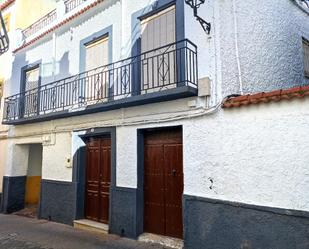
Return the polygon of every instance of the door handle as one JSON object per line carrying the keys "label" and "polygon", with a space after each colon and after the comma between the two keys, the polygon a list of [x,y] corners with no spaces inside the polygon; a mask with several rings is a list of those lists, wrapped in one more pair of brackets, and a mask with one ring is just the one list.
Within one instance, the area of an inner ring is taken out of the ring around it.
{"label": "door handle", "polygon": [[172,171],[172,175],[175,176],[176,176],[176,170],[174,168]]}

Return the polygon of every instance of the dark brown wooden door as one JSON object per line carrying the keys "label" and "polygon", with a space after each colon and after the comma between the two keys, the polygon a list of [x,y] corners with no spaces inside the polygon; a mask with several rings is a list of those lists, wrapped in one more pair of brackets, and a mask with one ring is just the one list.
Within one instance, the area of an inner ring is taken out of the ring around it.
{"label": "dark brown wooden door", "polygon": [[183,236],[182,209],[183,179],[183,163],[182,140],[182,131],[177,129],[176,130],[156,131],[145,133],[144,140],[144,228],[145,232],[153,233],[180,238]]}
{"label": "dark brown wooden door", "polygon": [[86,177],[86,186],[85,209],[85,218],[104,223],[108,223],[109,213],[109,196],[111,173],[111,138],[94,138],[89,140],[87,144],[87,154]]}

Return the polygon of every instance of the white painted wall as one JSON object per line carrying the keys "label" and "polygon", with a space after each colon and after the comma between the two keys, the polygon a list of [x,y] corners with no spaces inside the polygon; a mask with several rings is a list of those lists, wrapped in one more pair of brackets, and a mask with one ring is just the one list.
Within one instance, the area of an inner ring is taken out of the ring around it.
{"label": "white painted wall", "polygon": [[[292,0],[264,0],[260,1],[252,0],[233,0],[229,1],[221,0],[207,0],[198,10],[199,16],[211,23],[212,27],[210,35],[205,34],[202,28],[193,16],[193,10],[187,5],[185,11],[186,29],[186,37],[193,41],[198,47],[200,68],[199,66],[199,77],[209,76],[212,81],[212,93],[225,96],[236,93],[240,93],[239,81],[239,74],[243,85],[243,92],[247,93],[271,90],[281,88],[286,88],[302,84],[308,84],[309,80],[304,77],[303,62],[302,37],[309,38],[309,11],[304,11]],[[237,40],[239,52],[237,56],[235,33],[237,34]],[[239,57],[240,75],[237,65],[237,57]],[[235,12],[233,7],[235,1]]]}
{"label": "white painted wall", "polygon": [[117,154],[116,167],[116,185],[121,187],[125,187],[136,188],[137,186],[137,131],[135,127],[117,127],[116,132],[116,137],[117,143],[116,150]]}
{"label": "white painted wall", "polygon": [[42,145],[40,144],[33,144],[29,146],[28,166],[27,172],[27,176],[41,176],[42,172]]}
{"label": "white painted wall", "polygon": [[243,83],[243,89],[244,93],[253,92],[266,91],[308,83],[304,77],[302,47],[302,36],[309,37],[309,15],[303,11],[291,0],[274,0],[270,1],[264,0],[260,1],[250,0],[245,1],[239,0],[231,1],[218,1],[220,10],[221,49],[223,86],[222,87],[224,96],[228,94],[237,92],[238,77],[235,48],[233,13],[233,1],[235,1],[237,29],[240,65]]}
{"label": "white painted wall", "polygon": [[[308,145],[309,139],[308,132],[308,109],[309,99],[289,102],[273,103],[232,110],[224,110],[202,122],[202,119],[184,124],[184,137],[185,193],[200,196],[243,202],[252,204],[304,210],[309,210],[309,201],[306,195],[306,191],[309,187],[309,170],[307,166],[307,159],[309,155]],[[210,189],[210,177],[214,182],[213,189]]]}
{"label": "white painted wall", "polygon": [[[137,170],[136,153],[137,149],[136,132],[138,128],[154,127],[178,125],[183,125],[184,160],[184,194],[241,202],[258,205],[304,210],[309,211],[309,201],[307,197],[307,189],[309,189],[309,169],[307,165],[309,154],[309,137],[308,133],[309,125],[309,99],[289,102],[274,103],[231,110],[222,110],[215,114],[194,119],[182,121],[141,126],[117,128],[117,186],[128,187],[137,187]],[[214,182],[212,186],[210,179]]]}
{"label": "white painted wall", "polygon": [[70,131],[65,133],[59,133],[55,134],[55,140],[51,143],[43,146],[43,152],[42,175],[42,179],[56,180],[61,181],[72,181],[72,170],[71,165],[69,168],[67,163],[67,159],[72,157],[71,153],[72,149],[72,137]]}
{"label": "white painted wall", "polygon": [[27,175],[28,162],[29,156],[29,147],[28,145],[20,144],[16,144],[12,141],[9,141],[7,149],[8,151],[8,155],[6,163],[4,175],[7,176],[23,176]]}

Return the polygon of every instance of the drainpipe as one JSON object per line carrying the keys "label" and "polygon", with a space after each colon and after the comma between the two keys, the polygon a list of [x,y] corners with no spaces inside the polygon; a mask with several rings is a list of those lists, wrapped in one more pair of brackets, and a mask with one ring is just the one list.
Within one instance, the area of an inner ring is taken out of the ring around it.
{"label": "drainpipe", "polygon": [[55,80],[56,72],[56,34],[54,31],[53,36],[53,51],[52,66],[52,76],[53,80]]}
{"label": "drainpipe", "polygon": [[238,73],[239,89],[241,95],[243,95],[243,88],[242,75],[240,61],[239,51],[238,40],[238,30],[237,15],[236,4],[236,0],[233,0],[233,9],[234,27],[234,31],[235,49],[236,57]]}

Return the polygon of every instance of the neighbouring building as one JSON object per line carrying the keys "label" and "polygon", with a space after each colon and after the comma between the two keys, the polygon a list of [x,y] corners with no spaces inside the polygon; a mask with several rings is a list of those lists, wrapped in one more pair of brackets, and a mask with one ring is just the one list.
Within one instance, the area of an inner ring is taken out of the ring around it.
{"label": "neighbouring building", "polygon": [[[9,38],[10,43],[9,50],[0,56],[0,122],[1,120],[0,129],[0,194],[2,191],[2,184],[4,169],[7,162],[7,151],[11,149],[11,145],[8,145],[9,141],[8,136],[8,126],[2,124],[4,97],[8,95],[9,91],[9,86],[12,75],[14,57],[11,51],[19,45],[15,42],[20,40],[20,34],[19,30],[23,30],[30,26],[42,16],[51,11],[57,4],[53,1],[37,1],[35,11],[31,11],[33,8],[33,1],[28,1],[2,0],[0,3],[0,10],[1,10],[4,22]],[[39,201],[35,193],[39,193],[40,183],[38,177],[28,177],[27,180],[28,191],[25,199],[27,203],[35,203]]]}
{"label": "neighbouring building", "polygon": [[[2,19],[0,22],[0,197],[2,194],[2,183],[6,159],[7,145],[7,137],[8,127],[2,124],[3,111],[4,99],[4,88],[8,83],[11,77],[11,69],[12,63],[11,48],[9,45],[12,38],[13,31],[15,30],[15,21],[14,23],[15,14],[14,1],[0,1],[0,12]],[[1,200],[0,202],[0,211],[1,209]]]}
{"label": "neighbouring building", "polygon": [[15,5],[39,19],[14,32],[16,38],[12,58],[12,72],[5,88],[2,122],[8,129],[3,140],[7,149],[2,152],[6,159],[3,182],[3,209],[6,214],[25,208],[25,204],[38,204],[38,218],[79,226],[103,223],[108,232],[132,238],[140,238],[149,233],[181,239],[186,248],[308,248],[309,204],[307,193],[309,186],[309,171],[307,164],[309,139],[308,130],[309,98],[307,100],[309,63],[309,10],[305,1],[289,0],[233,0],[229,1],[219,0],[86,0],[50,1],[50,7],[38,14],[32,14],[32,1],[16,0]]}

